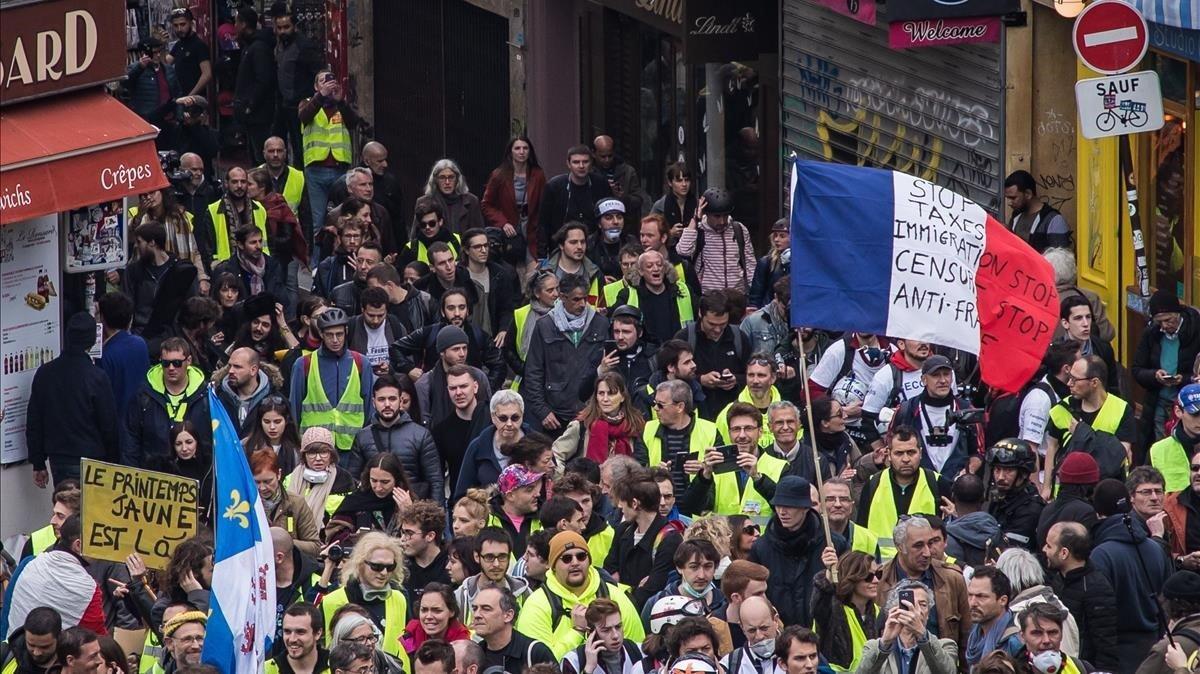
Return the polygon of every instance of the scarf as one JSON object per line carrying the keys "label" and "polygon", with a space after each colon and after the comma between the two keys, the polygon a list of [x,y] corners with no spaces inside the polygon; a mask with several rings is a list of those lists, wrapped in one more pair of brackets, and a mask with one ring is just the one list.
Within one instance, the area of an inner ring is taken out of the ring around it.
{"label": "scarf", "polygon": [[323,522],[325,515],[325,503],[331,492],[336,476],[337,465],[332,465],[327,469],[328,477],[324,482],[319,484],[306,482],[304,478],[305,466],[301,460],[290,474],[288,481],[288,492],[303,498],[318,523]]}
{"label": "scarf", "polygon": [[996,649],[1000,638],[1012,623],[1013,617],[1011,612],[1006,611],[985,634],[979,624],[974,625],[969,634],[966,657],[968,664],[975,665],[986,654]]}
{"label": "scarf", "polygon": [[[595,310],[589,305],[585,305],[584,310],[577,316],[573,316],[567,313],[561,301],[557,300],[549,312],[556,327],[559,331],[570,336],[570,333],[578,333],[584,330],[587,325],[595,314]],[[572,338],[572,342],[577,345],[576,339]]]}
{"label": "scarf", "polygon": [[539,300],[534,299],[529,304],[530,310],[525,327],[521,334],[521,353],[528,353],[533,332],[533,328],[539,318],[550,312],[553,307],[542,304]]}
{"label": "scarf", "polygon": [[265,288],[264,279],[266,260],[266,256],[261,254],[257,263],[252,262],[238,251],[236,254],[241,268],[248,276],[249,296],[254,296],[263,292]]}
{"label": "scarf", "polygon": [[601,464],[613,454],[632,455],[632,450],[630,441],[629,428],[623,416],[615,420],[606,418],[597,419],[589,426],[586,453],[586,457]]}
{"label": "scarf", "polygon": [[359,514],[366,515],[370,520],[371,528],[376,529],[375,513],[382,519],[384,528],[390,525],[396,510],[396,503],[390,493],[382,497],[377,497],[369,488],[364,491],[357,491],[347,495],[335,512],[335,516],[342,515],[348,516],[353,524],[351,530],[352,534],[356,528],[367,523],[360,524]]}

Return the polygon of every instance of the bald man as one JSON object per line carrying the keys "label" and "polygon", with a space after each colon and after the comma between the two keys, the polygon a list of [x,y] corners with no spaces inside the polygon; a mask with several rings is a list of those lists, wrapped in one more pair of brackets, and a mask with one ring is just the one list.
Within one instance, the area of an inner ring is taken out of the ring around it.
{"label": "bald man", "polygon": [[[277,388],[261,365],[259,353],[247,345],[233,350],[226,366],[227,372],[217,389],[217,395],[230,417],[241,429],[240,436],[252,431],[258,405],[271,393],[277,392]],[[249,337],[253,341],[257,333],[264,342],[271,332],[273,316],[246,316],[250,322]],[[271,365],[277,377],[279,371]],[[281,461],[286,453],[281,453]]]}
{"label": "bald man", "polygon": [[652,201],[642,185],[635,168],[626,162],[616,153],[614,140],[609,135],[599,135],[593,141],[593,152],[597,171],[603,175],[607,180],[613,195],[624,203],[626,209],[624,235],[636,235],[641,216],[646,212]]}
{"label": "bald man", "polygon": [[[389,170],[389,152],[385,145],[377,141],[368,141],[362,148],[360,165],[370,169],[374,175],[374,195],[372,200],[386,210],[392,223],[407,223],[411,220],[411,212],[406,216],[401,213],[401,194],[399,182],[394,173]],[[334,206],[341,204],[349,194],[348,188],[344,181],[337,181],[330,193],[330,204]],[[397,231],[400,236],[398,240],[407,240],[407,228],[403,232]],[[397,224],[397,230],[402,228]]]}
{"label": "bald man", "polygon": [[761,596],[745,598],[740,607],[740,625],[746,640],[745,644],[726,655],[721,662],[728,674],[771,674],[774,670],[774,643],[779,634],[781,626],[776,610],[766,598]]}
{"label": "bald man", "polygon": [[185,180],[171,180],[177,201],[192,215],[194,219],[207,209],[208,205],[220,197],[211,181],[211,172],[199,154],[188,152],[180,155],[180,173],[186,172],[189,177]]}
{"label": "bald man", "polygon": [[265,168],[271,176],[273,191],[283,195],[293,213],[297,216],[305,232],[307,232],[311,216],[307,204],[307,194],[305,190],[305,180],[303,171],[289,165],[289,155],[285,140],[279,136],[270,136],[264,143],[263,148],[264,164],[259,168]]}

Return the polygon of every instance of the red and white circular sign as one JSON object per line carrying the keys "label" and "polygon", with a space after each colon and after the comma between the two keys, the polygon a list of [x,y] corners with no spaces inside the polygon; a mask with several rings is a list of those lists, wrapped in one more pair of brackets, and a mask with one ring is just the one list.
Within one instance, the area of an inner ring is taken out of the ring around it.
{"label": "red and white circular sign", "polygon": [[1087,6],[1076,18],[1073,28],[1073,46],[1080,60],[1088,67],[1098,72],[1111,75],[1125,72],[1135,67],[1142,59],[1148,50],[1148,28],[1145,19],[1136,8],[1120,0],[1101,0]]}

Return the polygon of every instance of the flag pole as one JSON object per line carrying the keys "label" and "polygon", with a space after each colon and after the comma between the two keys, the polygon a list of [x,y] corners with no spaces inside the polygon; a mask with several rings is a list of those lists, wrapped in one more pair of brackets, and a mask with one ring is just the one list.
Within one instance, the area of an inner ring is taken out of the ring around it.
{"label": "flag pole", "polygon": [[[809,440],[813,457],[819,499],[823,498],[823,477],[821,472],[819,451],[816,444],[816,429],[813,416],[811,392],[808,386],[808,375],[807,360],[803,351],[803,340],[801,335],[801,344],[799,362],[801,369],[801,385],[804,391],[805,404],[809,433]],[[822,502],[818,510],[821,518],[827,547],[833,548],[831,530],[827,515]],[[831,583],[837,584],[838,580],[837,568],[835,564],[829,571]]]}

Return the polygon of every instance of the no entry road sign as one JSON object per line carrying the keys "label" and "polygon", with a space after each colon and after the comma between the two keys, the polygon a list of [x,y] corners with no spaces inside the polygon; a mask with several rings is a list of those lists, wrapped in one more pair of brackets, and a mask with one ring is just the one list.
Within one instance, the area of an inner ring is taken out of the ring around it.
{"label": "no entry road sign", "polygon": [[1146,21],[1137,9],[1119,0],[1101,0],[1086,7],[1077,17],[1073,29],[1073,46],[1080,60],[1091,69],[1104,74],[1118,74],[1130,70],[1142,60],[1148,48],[1148,30]]}

